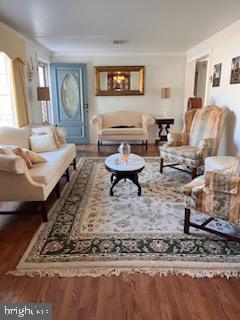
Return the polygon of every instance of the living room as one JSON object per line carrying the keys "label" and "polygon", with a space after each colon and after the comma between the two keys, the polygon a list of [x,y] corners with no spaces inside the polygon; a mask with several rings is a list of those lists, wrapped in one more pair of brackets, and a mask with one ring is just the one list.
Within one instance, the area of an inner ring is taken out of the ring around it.
{"label": "living room", "polygon": [[20,5],[16,0],[0,1],[0,112],[0,319],[8,319],[10,314],[17,319],[22,308],[38,308],[47,319],[104,319],[239,319],[240,267],[240,100],[238,91],[240,85],[239,2],[215,1],[198,4],[191,1],[137,1],[116,3],[107,1],[42,1],[24,0]]}

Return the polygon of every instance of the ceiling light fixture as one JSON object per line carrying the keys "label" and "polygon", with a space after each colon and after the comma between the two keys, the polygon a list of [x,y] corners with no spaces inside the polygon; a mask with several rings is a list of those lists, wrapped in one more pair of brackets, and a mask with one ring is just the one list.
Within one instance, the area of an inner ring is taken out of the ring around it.
{"label": "ceiling light fixture", "polygon": [[128,43],[128,40],[114,40],[112,41],[113,45],[119,45],[120,43],[120,45]]}

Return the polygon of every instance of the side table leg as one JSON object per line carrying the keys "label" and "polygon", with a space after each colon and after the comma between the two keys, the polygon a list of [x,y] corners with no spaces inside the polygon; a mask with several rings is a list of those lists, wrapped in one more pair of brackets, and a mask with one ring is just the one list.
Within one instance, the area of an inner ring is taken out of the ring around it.
{"label": "side table leg", "polygon": [[162,138],[162,133],[163,129],[162,124],[159,124],[159,139],[161,142]]}
{"label": "side table leg", "polygon": [[166,133],[168,134],[169,133],[170,125],[171,124],[167,124],[166,127]]}

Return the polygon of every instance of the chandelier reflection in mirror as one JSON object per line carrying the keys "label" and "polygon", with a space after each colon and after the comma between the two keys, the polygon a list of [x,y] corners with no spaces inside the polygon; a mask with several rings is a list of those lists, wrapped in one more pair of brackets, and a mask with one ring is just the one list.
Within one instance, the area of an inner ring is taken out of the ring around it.
{"label": "chandelier reflection in mirror", "polygon": [[130,90],[130,72],[120,73],[122,72],[109,72],[108,75],[108,90],[119,90],[117,91],[126,90]]}

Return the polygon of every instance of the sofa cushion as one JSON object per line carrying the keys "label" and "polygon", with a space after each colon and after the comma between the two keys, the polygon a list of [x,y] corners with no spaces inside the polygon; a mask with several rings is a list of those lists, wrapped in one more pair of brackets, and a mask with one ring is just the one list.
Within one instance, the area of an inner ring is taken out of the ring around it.
{"label": "sofa cushion", "polygon": [[29,127],[18,128],[6,127],[0,127],[0,144],[11,145],[15,145],[20,147],[23,148],[29,149],[30,145],[29,144],[29,139],[30,133],[31,131]]}
{"label": "sofa cushion", "polygon": [[138,112],[122,111],[118,111],[116,112],[112,112],[100,114],[102,115],[103,124],[103,128],[110,128],[114,126],[126,125],[130,126],[134,126],[137,128],[141,128],[142,126],[142,113]]}
{"label": "sofa cushion", "polygon": [[44,152],[39,154],[47,160],[47,161],[43,163],[35,164],[33,168],[29,170],[31,177],[37,182],[42,183],[46,185],[49,184],[55,175],[58,175],[59,171],[61,168],[63,163],[67,162],[70,156],[74,153],[75,153],[75,145],[73,144],[67,144],[63,145],[60,145],[58,150],[50,152]]}
{"label": "sofa cushion", "polygon": [[105,128],[107,129],[102,129],[101,132],[102,135],[144,135],[144,129],[140,128]]}

